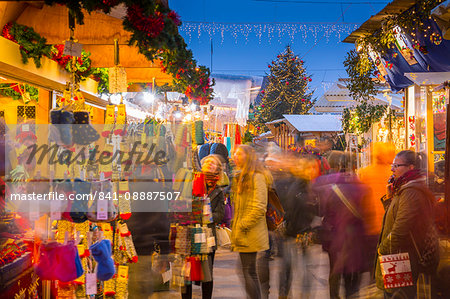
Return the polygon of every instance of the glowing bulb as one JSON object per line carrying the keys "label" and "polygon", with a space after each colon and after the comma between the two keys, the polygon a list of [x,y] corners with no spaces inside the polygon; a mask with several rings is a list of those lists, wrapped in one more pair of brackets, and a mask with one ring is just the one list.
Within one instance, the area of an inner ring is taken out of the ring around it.
{"label": "glowing bulb", "polygon": [[182,113],[180,112],[176,112],[175,114],[174,112],[174,116],[176,119],[180,119],[182,117]]}

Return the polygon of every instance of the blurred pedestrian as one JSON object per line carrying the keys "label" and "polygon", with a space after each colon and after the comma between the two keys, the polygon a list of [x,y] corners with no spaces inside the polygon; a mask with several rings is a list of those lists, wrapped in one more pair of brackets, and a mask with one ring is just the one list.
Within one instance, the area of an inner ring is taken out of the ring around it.
{"label": "blurred pedestrian", "polygon": [[269,249],[268,231],[265,214],[267,209],[268,185],[271,183],[270,174],[265,171],[262,165],[258,161],[254,149],[247,145],[240,145],[234,154],[234,160],[237,170],[232,187],[232,200],[234,207],[234,213],[232,223],[232,233],[231,238],[233,250],[239,252],[245,284],[246,293],[248,298],[255,299],[261,299],[261,288],[256,269],[256,263],[257,253]]}
{"label": "blurred pedestrian", "polygon": [[[431,252],[425,252],[424,248],[438,248],[438,240],[429,239],[434,227],[433,211],[435,203],[434,195],[426,186],[426,177],[420,167],[427,162],[424,156],[409,150],[400,151],[395,157],[391,167],[393,175],[393,183],[389,183],[387,187],[387,194],[382,198],[386,212],[384,216],[382,229],[377,250],[378,256],[407,252],[409,255],[414,286],[408,287],[385,289],[378,257],[376,263],[376,279],[377,287],[385,291],[385,298],[416,298],[418,274],[425,274],[429,280],[436,271],[439,258],[439,251]],[[428,265],[421,265],[420,256],[424,257],[426,253],[431,256]]]}
{"label": "blurred pedestrian", "polygon": [[384,212],[384,207],[380,200],[380,198],[386,193],[386,183],[391,175],[391,163],[395,156],[395,149],[393,145],[388,143],[377,142],[372,145],[372,162],[369,166],[362,168],[358,171],[358,175],[361,180],[369,189],[369,196],[362,203],[363,213],[365,222],[367,237],[367,241],[366,245],[367,251],[367,260],[368,266],[373,264],[374,259],[376,255],[376,251],[379,235],[381,230]]}
{"label": "blurred pedestrian", "polygon": [[[292,153],[291,155],[279,157],[279,164],[271,164],[271,168],[274,180],[274,186],[285,212],[285,232],[277,234],[277,246],[281,260],[281,265],[279,275],[279,299],[288,298],[291,287],[293,276],[293,269],[295,264],[297,249],[295,241],[298,234],[306,231],[315,215],[314,210],[314,206],[310,199],[309,190],[308,167],[313,167],[306,158],[302,158],[297,154]],[[303,269],[303,287],[302,292],[305,296],[306,287],[310,284],[308,280],[309,276],[306,272],[306,266]],[[302,247],[303,262],[307,259],[306,247]]]}
{"label": "blurred pedestrian", "polygon": [[362,215],[361,205],[363,200],[367,193],[367,189],[352,172],[346,172],[346,168],[350,160],[347,155],[342,152],[335,151],[330,154],[329,159],[331,170],[335,172],[330,174],[318,177],[313,186],[313,190],[318,195],[320,215],[323,216],[321,240],[323,250],[328,253],[330,265],[329,284],[330,298],[340,298],[339,293],[341,276],[344,280],[346,298],[348,298],[359,290],[361,274],[365,269],[365,233]]}

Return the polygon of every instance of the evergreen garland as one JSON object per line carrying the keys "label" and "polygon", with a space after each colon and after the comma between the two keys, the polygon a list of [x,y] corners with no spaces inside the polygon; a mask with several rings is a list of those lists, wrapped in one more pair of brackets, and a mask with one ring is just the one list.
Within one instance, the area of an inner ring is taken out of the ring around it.
{"label": "evergreen garland", "polygon": [[45,3],[49,5],[58,4],[66,5],[69,9],[70,13],[74,16],[78,24],[83,24],[84,16],[83,9],[90,13],[96,10],[101,10],[106,13],[109,13],[112,7],[122,3],[127,7],[127,14],[123,22],[124,29],[132,33],[129,44],[138,47],[140,53],[144,55],[148,60],[161,59],[163,64],[162,71],[170,74],[173,78],[174,90],[186,94],[189,99],[198,101],[201,104],[207,104],[212,98],[214,80],[210,80],[210,72],[208,68],[204,66],[197,66],[197,62],[193,58],[192,51],[188,49],[186,44],[178,31],[178,27],[181,23],[179,16],[156,0],[71,0],[67,1],[57,0],[46,0]]}
{"label": "evergreen garland", "polygon": [[0,95],[11,98],[14,100],[19,100],[25,98],[22,96],[26,94],[27,92],[30,97],[30,100],[34,100],[34,101],[38,102],[39,96],[39,94],[38,89],[32,86],[27,84],[9,83],[1,83],[0,86]]}
{"label": "evergreen garland", "polygon": [[38,69],[41,65],[41,58],[44,56],[50,56],[51,46],[46,44],[46,39],[34,31],[33,28],[15,23],[9,23],[4,26],[2,32],[2,36],[20,45],[20,51],[22,58],[22,62],[27,65],[29,59],[33,59],[34,63]]}

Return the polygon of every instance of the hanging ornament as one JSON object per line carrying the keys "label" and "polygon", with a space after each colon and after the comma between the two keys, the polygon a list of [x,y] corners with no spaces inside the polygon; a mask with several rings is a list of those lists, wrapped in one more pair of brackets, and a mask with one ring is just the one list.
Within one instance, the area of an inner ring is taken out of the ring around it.
{"label": "hanging ornament", "polygon": [[289,85],[289,82],[286,82],[286,85]]}
{"label": "hanging ornament", "polygon": [[268,67],[269,68],[273,67],[269,64]]}
{"label": "hanging ornament", "polygon": [[263,104],[260,106],[263,108],[266,106]]}
{"label": "hanging ornament", "polygon": [[394,59],[398,57],[398,53],[393,53],[392,56]]}
{"label": "hanging ornament", "polygon": [[311,78],[308,79],[310,83],[312,80]]}
{"label": "hanging ornament", "polygon": [[435,33],[432,33],[431,37],[430,35],[430,41],[434,43],[436,45],[440,45],[442,42],[442,38],[439,34]]}
{"label": "hanging ornament", "polygon": [[305,102],[305,99],[301,99],[302,102]]}
{"label": "hanging ornament", "polygon": [[385,67],[391,69],[392,69],[393,65],[394,64],[388,61],[385,62]]}
{"label": "hanging ornament", "polygon": [[261,93],[264,94],[265,92],[265,90],[261,90]]}

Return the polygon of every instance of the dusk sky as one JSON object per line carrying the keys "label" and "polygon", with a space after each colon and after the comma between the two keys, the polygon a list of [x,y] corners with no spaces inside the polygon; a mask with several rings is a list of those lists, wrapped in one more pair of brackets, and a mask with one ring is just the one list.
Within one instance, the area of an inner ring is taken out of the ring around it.
{"label": "dusk sky", "polygon": [[[347,52],[355,47],[353,45],[340,42],[362,23],[385,7],[389,2],[376,0],[371,1],[355,0],[340,1],[326,0],[311,1],[303,0],[229,0],[225,1],[189,0],[169,0],[169,6],[179,14],[184,23],[180,31],[199,64],[211,67],[211,35],[213,44],[212,67],[213,74],[225,74],[263,76],[269,71],[268,66],[289,43],[295,54],[304,59],[308,74],[312,75],[311,89],[316,89],[316,96],[320,95],[330,84],[338,79],[347,77],[343,64]],[[275,30],[270,35],[267,30]],[[266,25],[266,31],[262,31]]]}

